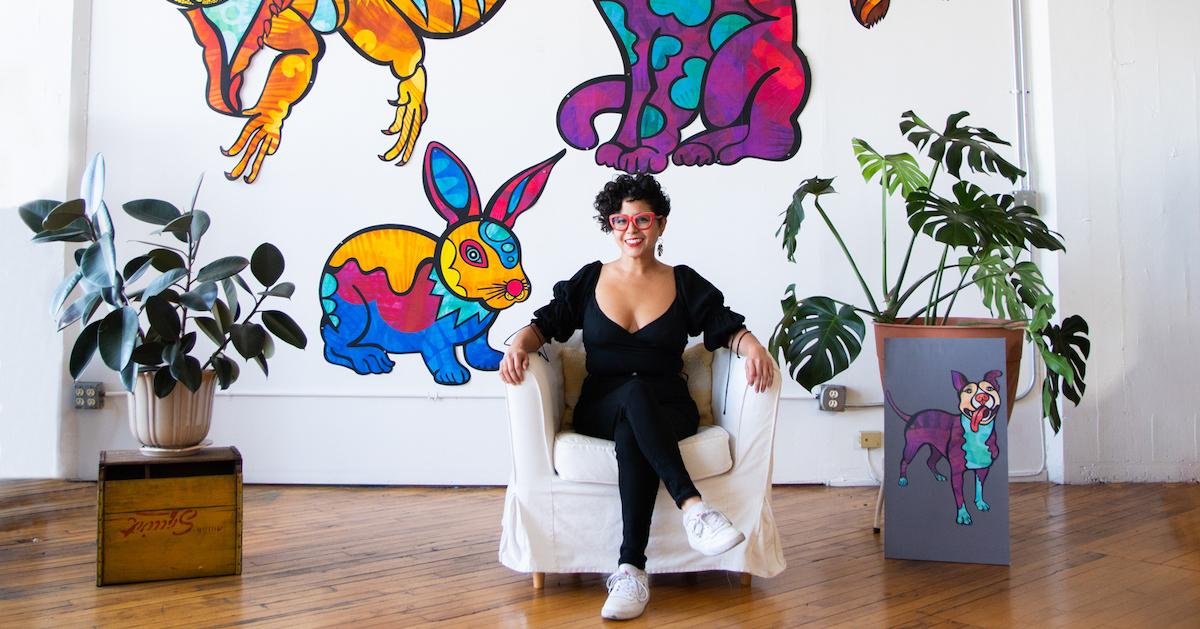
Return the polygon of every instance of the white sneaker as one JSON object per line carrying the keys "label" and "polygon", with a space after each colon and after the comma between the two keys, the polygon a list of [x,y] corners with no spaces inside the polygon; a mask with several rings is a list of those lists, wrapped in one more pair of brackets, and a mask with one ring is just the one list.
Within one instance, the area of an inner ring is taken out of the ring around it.
{"label": "white sneaker", "polygon": [[690,506],[684,513],[683,522],[690,547],[708,556],[718,555],[727,551],[742,542],[745,538],[744,534],[736,529],[725,515],[703,502]]}
{"label": "white sneaker", "polygon": [[606,584],[609,591],[609,595],[601,611],[601,616],[606,619],[621,620],[637,618],[642,614],[649,599],[648,576],[644,571],[630,564],[620,564],[617,570],[607,580]]}

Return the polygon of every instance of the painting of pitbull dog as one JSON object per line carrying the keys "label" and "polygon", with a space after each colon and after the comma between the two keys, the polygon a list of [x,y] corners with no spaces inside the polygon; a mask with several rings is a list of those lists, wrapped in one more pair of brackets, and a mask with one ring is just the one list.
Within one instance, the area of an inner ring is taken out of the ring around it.
{"label": "painting of pitbull dog", "polygon": [[910,415],[901,410],[894,400],[890,391],[886,392],[887,403],[906,424],[903,455],[899,465],[899,486],[908,486],[907,470],[911,461],[924,446],[928,445],[931,450],[926,464],[939,482],[947,478],[938,472],[937,465],[942,458],[950,463],[950,476],[956,507],[956,523],[962,525],[971,525],[972,519],[964,504],[963,487],[968,473],[974,472],[975,482],[974,502],[978,511],[989,511],[990,505],[983,499],[983,489],[991,465],[999,455],[994,421],[997,417],[1001,402],[998,381],[1002,374],[999,370],[988,371],[979,381],[972,381],[958,371],[950,371],[952,384],[958,394],[959,402],[957,412],[934,409],[922,410]]}

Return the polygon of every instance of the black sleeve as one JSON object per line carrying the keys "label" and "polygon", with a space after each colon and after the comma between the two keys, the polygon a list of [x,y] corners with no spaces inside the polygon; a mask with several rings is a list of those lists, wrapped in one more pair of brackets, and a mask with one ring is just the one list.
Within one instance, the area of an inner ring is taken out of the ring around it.
{"label": "black sleeve", "polygon": [[552,339],[561,342],[567,341],[575,331],[582,327],[583,312],[588,298],[595,287],[601,263],[597,261],[583,267],[570,279],[558,282],[553,286],[553,298],[548,304],[536,310],[531,322],[548,342]]}
{"label": "black sleeve", "polygon": [[723,294],[714,286],[689,267],[681,265],[677,287],[685,303],[688,317],[688,332],[690,336],[698,336],[702,334],[705,347],[711,351],[727,345],[733,334],[744,326],[745,317],[725,306]]}

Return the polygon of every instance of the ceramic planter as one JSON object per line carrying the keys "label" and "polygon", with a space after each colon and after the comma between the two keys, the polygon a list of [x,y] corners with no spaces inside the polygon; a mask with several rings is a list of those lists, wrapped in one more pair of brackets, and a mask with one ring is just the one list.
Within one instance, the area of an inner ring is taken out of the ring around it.
{"label": "ceramic planter", "polygon": [[[885,340],[889,338],[940,338],[963,339],[1000,338],[1005,341],[1006,355],[1006,373],[1011,375],[1005,381],[1008,404],[1014,404],[1021,361],[1025,328],[1022,322],[999,319],[959,317],[950,317],[946,325],[925,325],[923,321],[910,324],[897,324],[875,323],[874,328],[881,383],[884,375],[884,354]],[[1010,421],[1013,413],[1008,413]]]}
{"label": "ceramic planter", "polygon": [[217,383],[216,373],[210,369],[202,372],[201,386],[194,393],[179,382],[167,397],[159,399],[155,396],[153,388],[154,371],[139,373],[136,380],[129,414],[130,428],[135,437],[147,448],[166,450],[185,450],[198,446],[205,440],[210,428],[214,395]]}

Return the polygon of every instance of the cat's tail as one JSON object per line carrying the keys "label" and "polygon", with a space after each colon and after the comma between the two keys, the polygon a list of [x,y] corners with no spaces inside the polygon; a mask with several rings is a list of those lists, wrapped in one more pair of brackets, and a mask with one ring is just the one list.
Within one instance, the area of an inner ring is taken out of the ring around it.
{"label": "cat's tail", "polygon": [[911,421],[912,416],[903,412],[895,402],[890,393],[890,391],[885,391],[885,397],[887,402],[896,413],[907,423]]}
{"label": "cat's tail", "polygon": [[594,148],[600,143],[594,124],[595,119],[599,114],[620,112],[624,108],[628,89],[628,80],[624,75],[600,76],[576,87],[560,104],[557,118],[560,135],[571,146],[578,149],[589,150]]}

